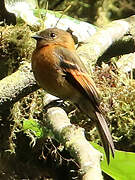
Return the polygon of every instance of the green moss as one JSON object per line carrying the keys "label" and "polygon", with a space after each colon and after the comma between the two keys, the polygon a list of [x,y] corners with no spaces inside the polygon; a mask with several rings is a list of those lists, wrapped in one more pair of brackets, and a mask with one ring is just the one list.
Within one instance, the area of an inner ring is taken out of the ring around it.
{"label": "green moss", "polygon": [[119,0],[121,1],[115,0],[99,0],[97,1],[96,2],[97,9],[96,20],[96,25],[101,26],[102,26],[113,20],[125,18],[130,16],[134,14],[135,10],[135,1],[133,0]]}
{"label": "green moss", "polygon": [[118,69],[117,69],[115,65],[107,66],[109,65],[105,65],[101,67],[103,68],[97,70],[96,74],[98,78],[97,81],[99,88],[103,98],[102,99],[102,105],[108,115],[108,118],[112,127],[111,126],[113,136],[115,141],[117,142],[116,144],[117,148],[125,150],[131,151],[134,149],[135,141],[135,120],[134,122],[135,116],[135,81],[134,79],[130,79],[129,75],[122,72]]}
{"label": "green moss", "polygon": [[25,61],[29,61],[31,60],[31,56],[34,46],[34,42],[31,38],[31,35],[32,33],[30,29],[27,25],[23,24],[22,25],[10,26],[0,27],[1,38],[0,45],[0,79],[1,79],[10,74],[14,72],[19,66],[22,61],[27,60]]}

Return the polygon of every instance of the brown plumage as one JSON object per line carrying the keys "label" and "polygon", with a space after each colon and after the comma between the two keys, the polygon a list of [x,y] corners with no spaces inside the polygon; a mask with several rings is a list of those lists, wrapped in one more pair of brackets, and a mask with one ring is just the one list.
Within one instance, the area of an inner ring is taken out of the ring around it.
{"label": "brown plumage", "polygon": [[33,37],[33,38],[37,40],[37,44],[36,48],[33,53],[32,58],[32,68],[36,79],[40,85],[42,87],[49,93],[65,100],[69,100],[76,104],[79,108],[81,110],[89,116],[95,123],[99,133],[106,155],[109,164],[110,158],[110,149],[114,158],[114,144],[105,119],[103,116],[99,106],[100,105],[98,93],[95,85],[93,81],[90,77],[86,68],[76,53],[75,48],[74,42],[70,34],[66,31],[55,28],[50,28],[43,31]]}

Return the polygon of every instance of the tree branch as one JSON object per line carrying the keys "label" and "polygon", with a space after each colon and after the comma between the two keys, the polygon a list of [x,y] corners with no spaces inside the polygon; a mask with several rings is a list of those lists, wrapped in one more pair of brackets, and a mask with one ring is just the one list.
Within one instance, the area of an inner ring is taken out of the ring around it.
{"label": "tree branch", "polygon": [[6,109],[7,109],[13,105],[16,102],[20,99],[34,91],[38,89],[39,88],[37,85],[31,69],[31,64],[26,62],[22,65],[21,65],[19,69],[14,73],[9,76],[8,76],[0,81],[0,112],[1,112]]}
{"label": "tree branch", "polygon": [[58,107],[52,107],[48,109],[46,115],[46,120],[45,120],[48,125],[46,125],[51,129],[54,136],[58,141],[59,142],[63,144],[65,148],[69,151],[72,157],[79,163],[81,172],[83,172],[83,175],[82,180],[90,180],[88,179],[95,180],[101,180],[102,178],[102,176],[100,166],[101,153],[94,148],[92,146],[86,139],[84,133],[84,129],[75,126],[71,124],[69,119],[68,119],[67,115],[64,110]]}
{"label": "tree branch", "polygon": [[87,61],[91,67],[91,69],[96,66],[95,65],[99,57],[102,56],[105,51],[115,42],[119,40],[128,32],[134,31],[133,30],[133,25],[135,21],[135,15],[128,18],[114,21],[110,23],[103,28],[99,30],[92,36],[87,40],[87,43],[79,47],[77,50],[78,55],[80,56],[83,61]]}

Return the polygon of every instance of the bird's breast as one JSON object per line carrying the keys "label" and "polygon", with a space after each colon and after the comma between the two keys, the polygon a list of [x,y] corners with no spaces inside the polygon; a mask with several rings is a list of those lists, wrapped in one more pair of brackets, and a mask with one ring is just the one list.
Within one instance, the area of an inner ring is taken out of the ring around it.
{"label": "bird's breast", "polygon": [[37,51],[36,49],[33,53],[32,60],[32,68],[35,78],[38,82],[41,87],[43,88],[49,93],[63,99],[69,99],[67,100],[73,99],[73,95],[75,99],[76,98],[79,96],[79,95],[74,88],[74,87],[67,82],[64,77],[64,74],[59,64],[59,60],[55,53],[54,54],[53,48],[51,51],[50,49],[46,47],[39,50]]}

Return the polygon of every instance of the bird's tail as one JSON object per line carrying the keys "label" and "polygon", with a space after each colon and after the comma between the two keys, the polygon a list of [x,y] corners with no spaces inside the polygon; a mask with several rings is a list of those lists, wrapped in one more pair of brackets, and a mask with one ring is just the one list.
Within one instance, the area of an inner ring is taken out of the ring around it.
{"label": "bird's tail", "polygon": [[114,146],[111,134],[110,133],[107,123],[101,112],[96,111],[95,113],[96,115],[96,120],[95,118],[96,126],[97,128],[102,142],[106,156],[108,164],[109,164],[110,160],[110,149],[113,157],[114,157]]}

